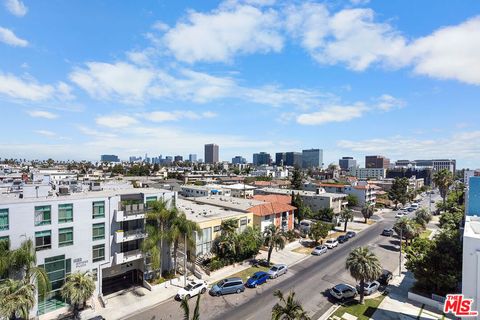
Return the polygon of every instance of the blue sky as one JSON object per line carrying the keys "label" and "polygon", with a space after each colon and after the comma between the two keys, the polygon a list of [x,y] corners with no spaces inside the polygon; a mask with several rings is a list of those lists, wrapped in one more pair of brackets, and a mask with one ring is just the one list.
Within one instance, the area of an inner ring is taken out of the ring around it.
{"label": "blue sky", "polygon": [[324,163],[336,162],[339,157],[353,155],[362,162],[366,154],[383,154],[393,159],[456,158],[460,167],[480,167],[480,111],[480,1],[406,1],[402,0],[300,1],[250,0],[240,1],[58,1],[0,0],[0,109],[2,113],[2,134],[0,138],[0,157],[98,160],[101,153],[117,154],[125,160],[130,155],[170,155],[196,153],[203,159],[203,144],[213,142],[220,145],[220,156],[223,161],[240,154],[251,160],[253,152],[299,151],[304,148],[324,148]]}

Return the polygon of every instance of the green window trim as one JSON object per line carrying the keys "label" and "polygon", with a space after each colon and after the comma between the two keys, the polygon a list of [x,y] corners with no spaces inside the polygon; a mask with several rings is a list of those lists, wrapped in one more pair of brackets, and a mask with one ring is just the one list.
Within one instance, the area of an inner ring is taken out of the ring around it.
{"label": "green window trim", "polygon": [[9,230],[9,210],[7,209],[0,209],[0,231],[4,231]]}
{"label": "green window trim", "polygon": [[94,240],[98,240],[105,239],[105,223],[97,223],[92,225],[92,239]]}
{"label": "green window trim", "polygon": [[62,223],[73,222],[73,204],[69,203],[71,204],[59,204],[58,207],[58,219],[59,223]]}
{"label": "green window trim", "polygon": [[50,225],[51,223],[51,208],[50,204],[45,206],[35,206],[35,226]]}
{"label": "green window trim", "polygon": [[100,218],[104,218],[105,216],[105,201],[94,201],[92,204],[92,217],[93,219]]}
{"label": "green window trim", "polygon": [[101,261],[105,259],[105,244],[100,244],[102,245],[96,245],[92,247],[92,261],[95,262]]}
{"label": "green window trim", "polygon": [[59,247],[70,246],[68,245],[73,245],[73,240],[74,242],[73,235],[73,227],[68,227],[70,228],[63,228],[59,229]]}
{"label": "green window trim", "polygon": [[35,245],[36,251],[51,249],[51,232],[50,230],[47,230],[43,231],[35,232]]}

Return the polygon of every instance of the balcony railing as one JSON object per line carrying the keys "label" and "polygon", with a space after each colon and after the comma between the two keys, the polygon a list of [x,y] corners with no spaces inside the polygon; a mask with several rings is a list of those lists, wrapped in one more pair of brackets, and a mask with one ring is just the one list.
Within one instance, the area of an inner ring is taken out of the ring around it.
{"label": "balcony railing", "polygon": [[146,214],[147,213],[149,209],[142,203],[138,204],[124,204],[120,203],[119,208],[116,212],[116,220],[117,222],[133,220],[138,219],[144,219]]}
{"label": "balcony railing", "polygon": [[146,237],[146,233],[144,229],[137,229],[135,230],[126,231],[120,230],[116,231],[115,236],[116,242],[119,243],[145,238]]}
{"label": "balcony railing", "polygon": [[138,259],[143,258],[143,253],[141,250],[137,249],[138,250],[133,250],[125,252],[120,252],[116,253],[116,263],[119,264],[133,261]]}

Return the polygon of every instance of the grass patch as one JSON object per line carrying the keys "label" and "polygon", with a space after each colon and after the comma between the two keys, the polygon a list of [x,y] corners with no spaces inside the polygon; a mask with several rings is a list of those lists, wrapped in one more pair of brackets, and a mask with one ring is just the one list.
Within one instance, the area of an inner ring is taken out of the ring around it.
{"label": "grass patch", "polygon": [[311,253],[313,249],[313,248],[301,246],[301,247],[296,248],[291,251],[294,252],[307,255],[311,254]]}
{"label": "grass patch", "polygon": [[428,239],[431,234],[433,231],[429,229],[424,230],[422,233],[421,233],[419,237],[424,239]]}
{"label": "grass patch", "polygon": [[266,272],[271,268],[260,266],[257,267],[253,266],[237,273],[231,275],[227,278],[234,277],[241,277],[244,282],[252,275],[256,272],[260,271],[264,271]]}
{"label": "grass patch", "polygon": [[334,315],[341,318],[345,313],[348,313],[355,316],[360,320],[367,320],[371,318],[373,314],[376,310],[385,297],[383,294],[378,297],[370,299],[365,299],[363,305],[359,304],[357,300],[354,301],[353,304],[346,306],[342,306],[335,311]]}

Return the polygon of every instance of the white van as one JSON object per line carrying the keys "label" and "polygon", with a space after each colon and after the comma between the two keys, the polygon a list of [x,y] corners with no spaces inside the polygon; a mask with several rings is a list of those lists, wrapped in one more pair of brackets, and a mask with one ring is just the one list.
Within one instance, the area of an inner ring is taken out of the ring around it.
{"label": "white van", "polygon": [[419,204],[418,203],[415,203],[411,204],[411,207],[415,209],[418,209],[419,208]]}

